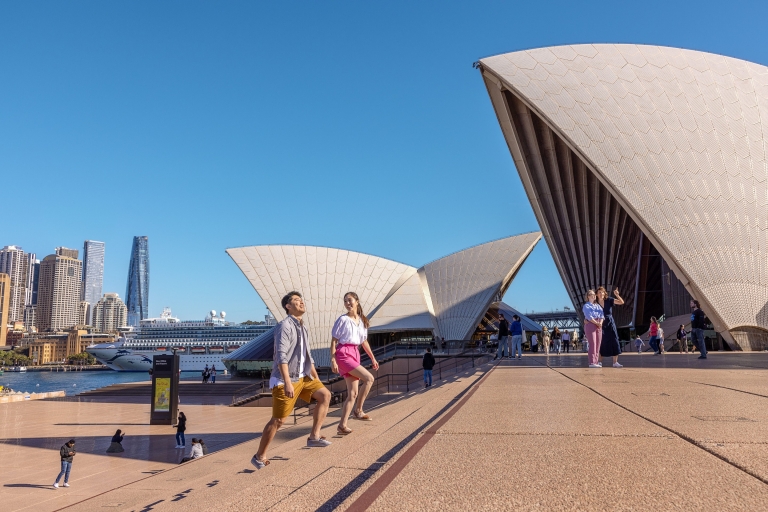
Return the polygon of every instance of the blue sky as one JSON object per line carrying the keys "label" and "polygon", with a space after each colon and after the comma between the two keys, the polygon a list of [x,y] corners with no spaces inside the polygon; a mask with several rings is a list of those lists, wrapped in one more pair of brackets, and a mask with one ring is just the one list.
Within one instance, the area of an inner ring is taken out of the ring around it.
{"label": "blue sky", "polygon": [[[417,266],[457,250],[505,236],[539,230],[473,61],[485,56],[534,47],[586,42],[628,42],[687,47],[768,64],[768,2],[613,2],[100,2],[0,2],[0,172],[4,206],[0,228],[0,245],[16,244],[43,257],[59,245],[81,248],[85,238],[106,241],[105,292],[124,293],[132,236],[149,235],[151,260],[150,313],[155,316],[166,305],[184,319],[202,318],[208,309],[226,310],[233,320],[259,319],[267,309],[224,251],[226,247],[279,243],[326,245],[375,254]],[[504,299],[522,311],[562,308],[570,303],[545,243],[539,243]]]}

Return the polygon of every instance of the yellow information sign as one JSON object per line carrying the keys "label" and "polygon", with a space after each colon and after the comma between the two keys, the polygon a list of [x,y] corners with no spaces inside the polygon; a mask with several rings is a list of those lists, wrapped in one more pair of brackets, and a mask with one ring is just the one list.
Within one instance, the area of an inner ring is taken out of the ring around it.
{"label": "yellow information sign", "polygon": [[154,411],[170,411],[170,391],[171,377],[166,378],[155,378]]}

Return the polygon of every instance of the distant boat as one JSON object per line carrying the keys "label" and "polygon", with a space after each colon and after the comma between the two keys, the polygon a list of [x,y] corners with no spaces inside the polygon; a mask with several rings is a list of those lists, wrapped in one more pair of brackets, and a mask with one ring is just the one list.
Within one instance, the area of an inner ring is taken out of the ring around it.
{"label": "distant boat", "polygon": [[26,372],[27,370],[28,369],[24,366],[14,366],[9,368],[9,371],[14,372]]}

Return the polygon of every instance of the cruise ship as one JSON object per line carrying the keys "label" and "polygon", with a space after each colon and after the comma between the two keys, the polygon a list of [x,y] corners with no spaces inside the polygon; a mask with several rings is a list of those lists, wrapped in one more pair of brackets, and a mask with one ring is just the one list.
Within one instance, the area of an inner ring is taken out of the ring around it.
{"label": "cruise ship", "polygon": [[213,311],[202,321],[182,321],[172,316],[170,308],[164,308],[160,317],[141,320],[139,327],[125,331],[116,342],[91,345],[85,349],[99,362],[116,371],[147,371],[152,367],[153,355],[179,353],[181,371],[201,371],[206,367],[216,366],[217,370],[223,372],[225,368],[222,358],[273,328],[275,322],[273,317],[268,315],[264,324],[250,325],[240,325],[225,321],[226,313]]}

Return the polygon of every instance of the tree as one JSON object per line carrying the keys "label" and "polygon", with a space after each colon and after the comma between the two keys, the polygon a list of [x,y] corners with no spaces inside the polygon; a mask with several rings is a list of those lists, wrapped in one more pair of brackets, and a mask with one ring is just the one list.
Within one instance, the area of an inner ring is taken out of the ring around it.
{"label": "tree", "polygon": [[68,363],[74,365],[91,365],[96,363],[95,358],[90,354],[86,352],[82,352],[82,353],[70,355],[68,358]]}

